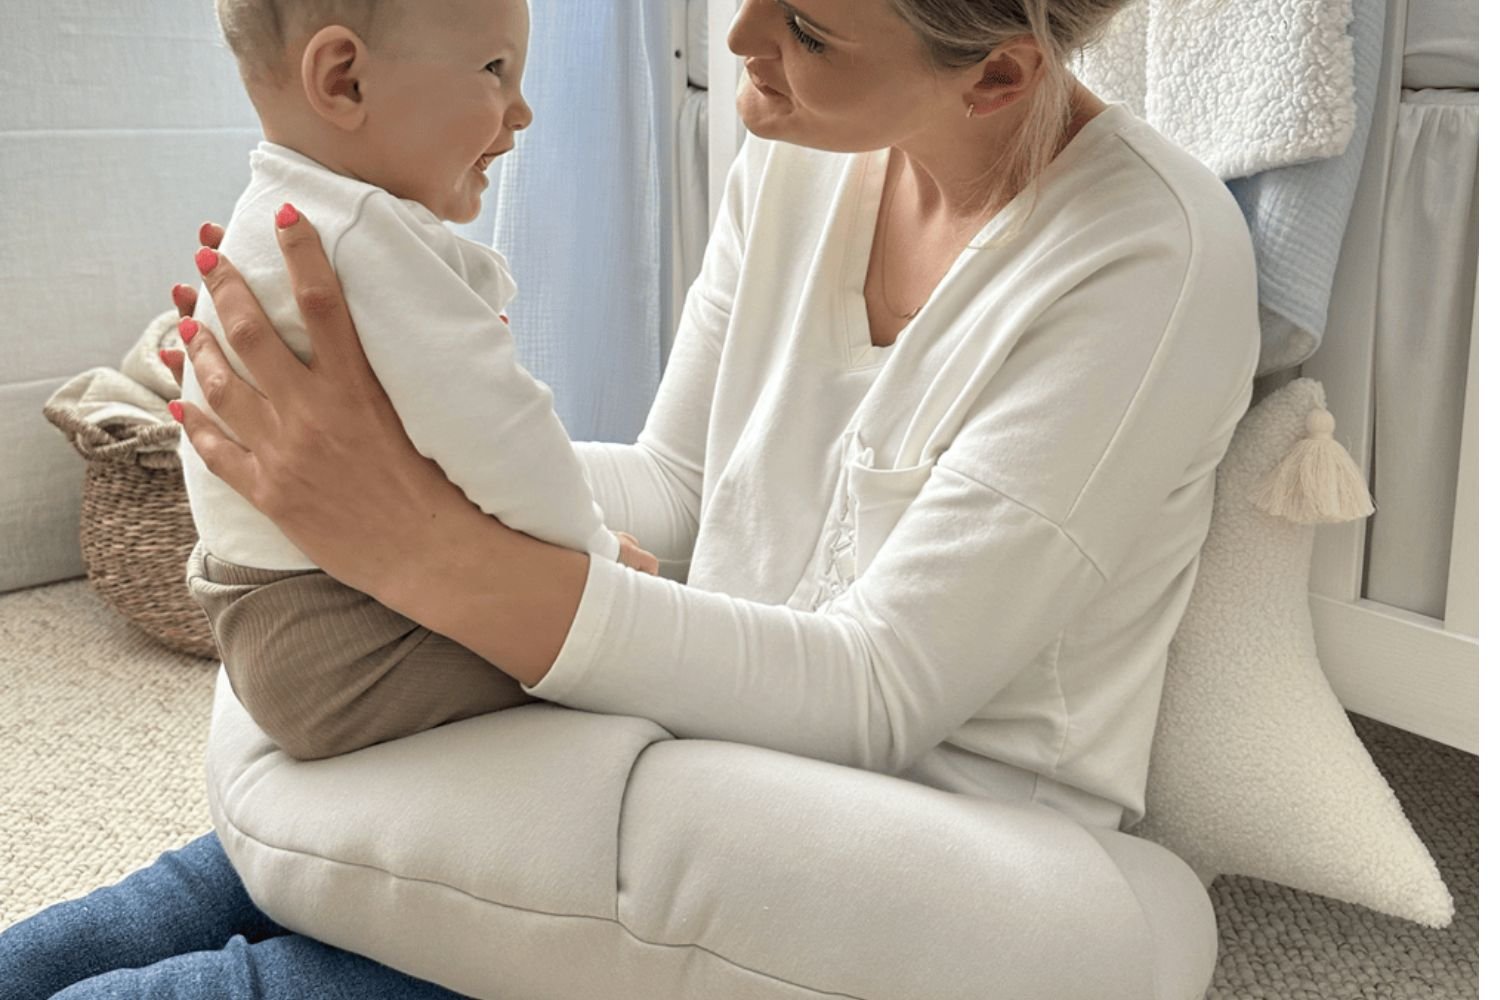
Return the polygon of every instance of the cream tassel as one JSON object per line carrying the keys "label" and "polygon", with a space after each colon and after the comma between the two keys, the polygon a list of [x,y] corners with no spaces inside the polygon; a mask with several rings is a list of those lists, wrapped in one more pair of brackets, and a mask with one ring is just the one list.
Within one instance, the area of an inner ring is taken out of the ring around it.
{"label": "cream tassel", "polygon": [[1252,492],[1251,499],[1257,509],[1302,524],[1342,523],[1369,516],[1375,509],[1363,476],[1348,451],[1333,438],[1334,418],[1326,409],[1318,408],[1309,412],[1307,419],[1308,436],[1297,443],[1277,467],[1270,471]]}

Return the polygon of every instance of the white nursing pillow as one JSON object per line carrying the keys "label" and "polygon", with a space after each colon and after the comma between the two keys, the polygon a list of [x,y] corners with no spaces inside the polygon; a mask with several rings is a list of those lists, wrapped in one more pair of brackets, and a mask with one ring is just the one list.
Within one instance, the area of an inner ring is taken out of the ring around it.
{"label": "white nursing pillow", "polygon": [[476,718],[337,758],[299,763],[277,751],[244,712],[221,675],[208,758],[210,804],[220,837],[257,903],[279,922],[463,993],[498,1000],[769,1000],[850,997],[862,1000],[1201,1000],[1216,962],[1216,927],[1207,894],[1186,864],[1160,846],[1115,831],[1089,830],[1048,807],[951,794],[888,776],[733,743],[674,739],[652,722],[536,704]]}

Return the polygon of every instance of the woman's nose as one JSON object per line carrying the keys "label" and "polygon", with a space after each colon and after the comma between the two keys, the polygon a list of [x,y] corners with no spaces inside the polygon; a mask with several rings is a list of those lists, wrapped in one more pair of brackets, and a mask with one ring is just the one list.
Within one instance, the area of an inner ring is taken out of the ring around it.
{"label": "woman's nose", "polygon": [[773,57],[778,54],[774,41],[774,37],[767,28],[775,21],[766,17],[767,11],[774,12],[774,0],[748,0],[739,9],[728,33],[728,47],[734,54],[743,58],[755,57]]}

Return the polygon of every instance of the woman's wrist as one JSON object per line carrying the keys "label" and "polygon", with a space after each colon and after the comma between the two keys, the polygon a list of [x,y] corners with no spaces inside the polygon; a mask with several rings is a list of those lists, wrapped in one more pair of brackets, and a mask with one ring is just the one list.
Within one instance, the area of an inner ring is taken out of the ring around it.
{"label": "woman's wrist", "polygon": [[546,543],[512,529],[465,502],[464,507],[433,514],[411,537],[411,555],[385,575],[385,585],[373,596],[396,611],[466,647],[525,685],[537,684],[550,669],[566,639],[580,603],[590,567],[587,554]]}

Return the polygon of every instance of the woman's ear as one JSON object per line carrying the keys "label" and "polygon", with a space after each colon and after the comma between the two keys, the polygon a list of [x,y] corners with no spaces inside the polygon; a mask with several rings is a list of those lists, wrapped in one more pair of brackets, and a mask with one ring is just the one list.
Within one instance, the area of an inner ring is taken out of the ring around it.
{"label": "woman's ear", "polygon": [[330,25],[318,31],[309,41],[304,49],[301,70],[301,76],[304,93],[314,112],[338,128],[352,131],[364,123],[367,112],[360,86],[360,80],[369,64],[369,52],[362,39],[348,28],[338,25]]}
{"label": "woman's ear", "polygon": [[964,100],[973,107],[973,115],[977,116],[995,111],[1014,103],[1030,91],[1042,69],[1043,60],[1042,53],[1034,37],[1027,35],[1011,39],[995,49],[985,61],[977,67],[978,79],[972,79]]}

